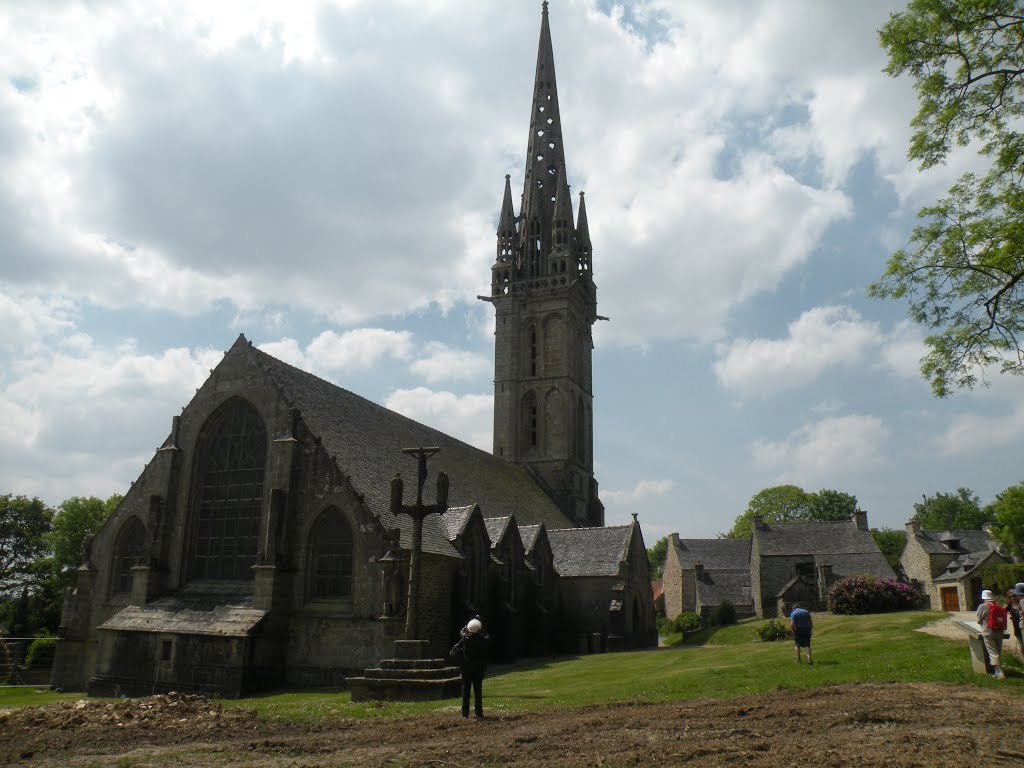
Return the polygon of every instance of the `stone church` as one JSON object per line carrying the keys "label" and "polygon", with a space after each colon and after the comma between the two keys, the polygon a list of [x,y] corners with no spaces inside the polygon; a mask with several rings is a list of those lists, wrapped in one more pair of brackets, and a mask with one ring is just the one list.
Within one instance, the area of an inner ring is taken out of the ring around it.
{"label": "stone church", "polygon": [[646,551],[639,522],[606,527],[593,468],[592,324],[598,319],[590,237],[582,193],[575,221],[567,180],[547,7],[544,2],[522,198],[517,216],[506,175],[489,296],[496,312],[493,453],[487,453],[274,358],[240,336],[173,423],[170,433],[92,542],[63,610],[53,685],[94,694],[145,694],[173,689],[235,696],[282,686],[342,686],[345,676],[387,658],[405,626],[413,526],[409,516],[395,514],[392,479],[416,477],[417,465],[402,449],[432,446],[427,494],[440,473],[447,475],[447,502],[423,521],[418,635],[441,657],[468,618],[479,613],[495,638],[495,658],[640,647],[657,643]]}

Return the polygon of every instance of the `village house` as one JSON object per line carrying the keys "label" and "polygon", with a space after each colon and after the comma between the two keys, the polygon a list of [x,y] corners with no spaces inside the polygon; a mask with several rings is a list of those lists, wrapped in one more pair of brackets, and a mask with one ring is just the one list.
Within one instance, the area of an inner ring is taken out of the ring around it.
{"label": "village house", "polygon": [[592,327],[598,318],[589,229],[582,193],[575,222],[568,185],[547,8],[544,2],[521,207],[516,215],[506,175],[488,296],[496,315],[493,450],[489,454],[273,357],[240,336],[172,423],[170,432],[94,539],[64,605],[52,683],[60,688],[104,695],[196,690],[229,697],[280,686],[342,686],[345,677],[389,658],[409,615],[409,575],[414,525],[402,508],[417,498],[418,468],[404,450],[432,447],[423,502],[438,507],[423,519],[416,637],[443,657],[467,619],[479,614],[494,636],[498,659],[559,650],[634,648],[657,643],[648,562],[639,522],[607,527],[593,469]]}
{"label": "village house", "polygon": [[767,523],[759,516],[754,518],[751,537],[739,539],[680,539],[677,533],[670,535],[663,577],[666,617],[673,618],[683,611],[694,611],[705,617],[724,601],[732,602],[738,614],[765,617],[785,616],[792,602],[799,602],[814,610],[824,610],[827,602],[827,590],[836,581],[855,574],[870,574],[885,578],[895,578],[895,574],[881,553],[869,530],[866,512],[858,510],[848,521],[830,522]]}
{"label": "village house", "polygon": [[987,530],[923,530],[918,521],[912,520],[906,524],[907,537],[900,559],[901,567],[907,579],[915,585],[933,608],[952,612],[974,610],[979,604],[983,586],[981,572],[988,565],[1011,561],[998,551],[998,545]]}

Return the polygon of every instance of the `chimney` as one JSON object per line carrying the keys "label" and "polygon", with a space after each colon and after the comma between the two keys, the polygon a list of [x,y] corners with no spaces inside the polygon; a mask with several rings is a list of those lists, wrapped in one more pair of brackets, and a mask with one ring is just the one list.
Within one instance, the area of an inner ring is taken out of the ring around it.
{"label": "chimney", "polygon": [[858,508],[855,511],[853,515],[853,520],[855,521],[856,525],[859,530],[868,531],[869,529],[867,517],[867,512]]}
{"label": "chimney", "polygon": [[674,547],[678,547],[680,542],[679,534],[677,533],[670,533],[668,537],[668,542],[670,546]]}
{"label": "chimney", "polygon": [[915,519],[912,519],[906,522],[905,526],[908,536],[920,536],[921,532],[921,526],[919,521]]}
{"label": "chimney", "polygon": [[764,522],[764,518],[763,515],[753,515],[753,529],[758,530],[766,530],[766,526]]}

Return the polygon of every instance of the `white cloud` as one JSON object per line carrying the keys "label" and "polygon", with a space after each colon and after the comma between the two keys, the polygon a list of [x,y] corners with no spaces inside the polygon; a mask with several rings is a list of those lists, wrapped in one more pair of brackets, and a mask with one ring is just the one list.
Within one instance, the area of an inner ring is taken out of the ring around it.
{"label": "white cloud", "polygon": [[472,395],[459,396],[447,391],[435,391],[422,387],[399,389],[391,393],[384,403],[386,407],[488,452],[492,450],[493,395]]}
{"label": "white cloud", "polygon": [[920,360],[926,353],[928,348],[924,342],[924,337],[920,327],[909,321],[902,321],[892,330],[881,346],[880,355],[882,366],[893,372],[898,376],[905,379],[916,379],[920,377]]}
{"label": "white cloud", "polygon": [[491,360],[480,355],[464,350],[453,349],[440,342],[430,342],[426,348],[426,356],[414,361],[410,366],[411,371],[432,383],[447,380],[455,380],[476,379],[486,375],[492,368]]}
{"label": "white cloud", "polygon": [[311,341],[303,351],[296,339],[286,338],[279,341],[260,344],[260,349],[295,366],[311,372],[345,372],[369,370],[385,359],[404,360],[411,356],[413,333],[406,331],[394,331],[377,328],[359,328],[339,334],[333,331],[324,331]]}
{"label": "white cloud", "polygon": [[996,448],[1015,442],[1024,431],[1024,403],[1018,403],[1000,408],[1002,412],[994,416],[974,412],[960,413],[952,418],[947,428],[936,438],[935,443],[940,452],[946,456],[969,456],[973,454],[985,454]]}
{"label": "white cloud", "polygon": [[[663,497],[671,493],[674,487],[674,482],[668,478],[659,480],[640,480],[631,488],[619,491],[613,490],[601,490],[601,497],[607,507],[613,508],[634,506],[656,498]],[[640,510],[623,510],[629,512]]]}
{"label": "white cloud", "polygon": [[854,474],[881,463],[890,432],[882,420],[876,416],[854,415],[829,417],[805,424],[780,441],[756,440],[751,446],[752,457],[758,467],[778,473],[778,477],[810,487],[826,487],[835,483],[835,478]]}
{"label": "white cloud", "polygon": [[169,349],[157,354],[141,354],[130,341],[113,348],[86,343],[79,335],[76,349],[45,351],[20,359],[9,371],[0,393],[0,455],[5,491],[41,496],[52,505],[71,495],[106,495],[126,490],[170,430],[172,416],[188,401],[224,353],[208,349]]}
{"label": "white cloud", "polygon": [[771,395],[783,391],[807,386],[812,383],[831,365],[856,365],[879,343],[881,336],[877,323],[864,320],[856,310],[843,306],[824,306],[808,310],[788,326],[788,336],[783,339],[737,339],[717,347],[718,360],[712,365],[718,380],[726,388],[744,395]]}

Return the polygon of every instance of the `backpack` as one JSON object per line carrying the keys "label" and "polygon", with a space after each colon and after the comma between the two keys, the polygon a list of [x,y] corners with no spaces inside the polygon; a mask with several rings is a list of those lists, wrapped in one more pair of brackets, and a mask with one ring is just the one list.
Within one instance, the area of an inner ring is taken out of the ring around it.
{"label": "backpack", "polygon": [[988,613],[987,626],[992,630],[1000,631],[1005,630],[1007,623],[1007,613],[1004,607],[995,602],[991,602],[987,604],[989,609]]}

